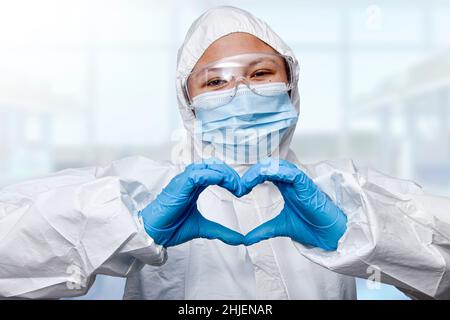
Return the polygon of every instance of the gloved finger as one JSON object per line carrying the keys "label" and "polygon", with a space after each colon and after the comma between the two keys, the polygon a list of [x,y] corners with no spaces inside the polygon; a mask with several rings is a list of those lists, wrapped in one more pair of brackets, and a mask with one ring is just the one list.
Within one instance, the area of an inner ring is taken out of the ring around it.
{"label": "gloved finger", "polygon": [[195,170],[203,169],[207,167],[207,163],[203,161],[200,161],[192,163],[188,165],[187,165],[184,171],[185,172],[189,172]]}
{"label": "gloved finger", "polygon": [[[240,191],[240,177],[236,174],[232,174],[224,165],[205,165],[205,167],[210,166],[214,166],[215,170],[210,168],[196,169],[190,169],[187,173],[188,177],[187,182],[179,181],[182,185],[175,190],[169,192],[165,190],[158,196],[158,201],[152,205],[163,207],[152,211],[162,214],[152,216],[152,221],[158,221],[158,225],[168,226],[172,226],[195,204],[200,193],[207,187],[211,185],[219,185],[233,193]],[[197,165],[197,168],[201,168],[203,165]]]}
{"label": "gloved finger", "polygon": [[[206,173],[206,171],[202,171],[208,169],[216,171],[222,173],[228,173],[229,175],[239,179],[239,175],[230,167],[220,160],[215,158],[210,158],[201,161],[189,164],[186,168],[184,172],[176,177],[180,176],[188,180],[192,175],[196,175],[196,172],[202,172]],[[201,183],[201,181],[198,182]],[[205,184],[208,185],[208,183]],[[204,181],[206,180],[201,180]]]}
{"label": "gloved finger", "polygon": [[228,165],[224,163],[214,163],[212,164],[207,164],[207,168],[224,174],[224,179],[218,184],[222,187],[225,188],[237,196],[241,196],[242,191],[241,184],[241,179],[239,175],[233,168]]}
{"label": "gloved finger", "polygon": [[280,213],[279,215],[268,221],[255,228],[245,235],[244,244],[248,246],[252,245],[261,241],[276,237],[283,236],[287,236],[285,231],[286,223],[284,214]]}
{"label": "gloved finger", "polygon": [[227,168],[217,165],[212,168],[191,171],[189,175],[189,180],[191,184],[190,188],[199,187],[204,188],[211,185],[218,185],[228,190],[233,193],[238,193],[240,190],[240,179],[239,175],[231,173]]}
{"label": "gloved finger", "polygon": [[199,195],[207,186],[214,185],[219,185],[233,193],[238,192],[235,190],[240,190],[240,179],[238,175],[228,174],[229,170],[222,168],[222,172],[207,168],[207,164],[193,164],[189,170],[171,180],[169,184],[158,196],[156,201],[152,202],[151,207],[161,207],[151,211],[162,213],[158,216],[154,216],[153,220],[164,221],[163,225],[171,225],[182,216],[189,206],[194,205],[196,200]]}
{"label": "gloved finger", "polygon": [[279,163],[280,165],[292,168],[297,168],[298,170],[298,167],[294,164],[286,160],[282,159],[278,159]]}
{"label": "gloved finger", "polygon": [[242,234],[228,228],[218,223],[211,221],[207,219],[202,216],[199,220],[199,237],[209,239],[218,239],[225,243],[229,245],[233,245],[234,246],[244,244],[244,237]]}
{"label": "gloved finger", "polygon": [[[177,207],[187,205],[191,202],[192,199],[195,199],[206,186],[219,184],[224,179],[224,175],[213,170],[207,169],[189,169],[178,175],[173,178],[157,197],[158,202],[163,206]],[[196,165],[197,168],[207,167],[205,165]]]}
{"label": "gloved finger", "polygon": [[196,171],[206,169],[210,169],[224,174],[224,179],[217,184],[225,188],[237,196],[240,197],[242,193],[241,190],[240,176],[234,169],[219,159],[212,157],[189,165],[186,170],[191,174]]}
{"label": "gloved finger", "polygon": [[[162,198],[168,198],[174,197],[179,198],[183,195],[190,195],[192,192],[192,186],[187,185],[187,181],[191,172],[201,170],[206,168],[206,164],[202,162],[197,162],[188,165],[183,172],[180,173],[173,177],[170,181],[164,188],[159,197]],[[171,202],[170,199],[167,199],[167,201]]]}
{"label": "gloved finger", "polygon": [[242,189],[243,187],[243,192],[247,193],[251,191],[255,186],[263,182],[264,182],[264,178],[260,174],[260,173],[263,169],[262,170],[263,166],[261,163],[257,163],[249,168],[244,174],[241,179]]}
{"label": "gloved finger", "polygon": [[256,165],[252,167],[245,173],[241,179],[241,183],[246,191],[250,190],[257,185],[263,183],[264,181],[281,182],[290,183],[294,183],[296,178],[298,174],[301,174],[301,171],[295,167],[288,167],[282,164],[274,168],[267,170],[263,167]]}

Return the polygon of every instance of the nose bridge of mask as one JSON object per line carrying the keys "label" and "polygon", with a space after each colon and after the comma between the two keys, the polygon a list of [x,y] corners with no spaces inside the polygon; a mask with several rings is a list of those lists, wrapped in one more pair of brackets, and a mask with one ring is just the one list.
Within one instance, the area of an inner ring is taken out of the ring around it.
{"label": "nose bridge of mask", "polygon": [[255,112],[257,108],[257,106],[253,105],[253,101],[251,95],[252,93],[250,89],[247,84],[238,84],[237,88],[236,89],[236,93],[234,99],[238,98],[240,102],[239,105],[240,113],[239,111],[236,115],[239,119],[244,120],[251,120],[253,115]]}

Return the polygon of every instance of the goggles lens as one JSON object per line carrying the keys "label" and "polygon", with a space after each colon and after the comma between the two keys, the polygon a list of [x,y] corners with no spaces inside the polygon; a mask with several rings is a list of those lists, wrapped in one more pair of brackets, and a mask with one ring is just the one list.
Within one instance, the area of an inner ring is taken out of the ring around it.
{"label": "goggles lens", "polygon": [[[198,70],[195,70],[188,75],[185,82],[185,91],[191,107],[194,100],[197,96],[212,92],[220,91],[224,91],[233,98],[239,84],[242,83],[246,85],[257,94],[270,96],[286,92],[292,88],[292,82],[293,68],[291,58],[279,54],[263,53],[252,53],[228,57],[214,62]],[[275,86],[284,90],[266,90],[264,84],[274,84],[284,83],[284,86]],[[230,101],[225,99],[227,103]]]}

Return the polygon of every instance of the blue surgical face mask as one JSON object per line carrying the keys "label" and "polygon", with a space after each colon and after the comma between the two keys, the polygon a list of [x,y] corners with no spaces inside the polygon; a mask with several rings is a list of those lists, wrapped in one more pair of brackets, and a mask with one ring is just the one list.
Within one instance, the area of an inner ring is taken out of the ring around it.
{"label": "blue surgical face mask", "polygon": [[[193,104],[196,116],[195,138],[201,140],[208,153],[205,157],[214,156],[230,163],[254,163],[270,156],[278,147],[288,128],[296,124],[298,116],[286,91],[275,95],[267,96],[260,95],[255,93],[245,85],[241,85],[235,89],[204,93],[194,98]],[[280,85],[279,83],[263,84],[264,88],[258,88],[269,92],[275,92]],[[225,105],[221,105],[220,102],[233,94],[236,89],[235,97]]]}

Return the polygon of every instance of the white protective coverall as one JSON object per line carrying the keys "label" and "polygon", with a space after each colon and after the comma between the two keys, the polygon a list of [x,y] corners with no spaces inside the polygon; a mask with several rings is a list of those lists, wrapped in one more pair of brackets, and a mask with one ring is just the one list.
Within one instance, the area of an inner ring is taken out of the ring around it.
{"label": "white protective coverall", "polygon": [[[357,169],[349,160],[327,161],[311,165],[301,165],[289,147],[294,131],[293,127],[284,137],[279,149],[279,156],[297,164],[348,215],[348,227],[335,252],[304,246],[284,237],[275,238],[250,246],[229,246],[217,240],[196,239],[166,250],[152,241],[137,218],[137,213],[156,197],[163,187],[191,161],[186,147],[174,163],[158,163],[142,157],[132,157],[113,162],[110,166],[65,170],[50,176],[7,187],[0,191],[0,297],[54,298],[81,295],[89,289],[98,274],[128,277],[124,299],[355,299],[356,295],[354,276],[368,278],[374,269],[381,270],[381,281],[395,285],[414,297],[450,298],[450,199],[426,195],[415,183],[390,177],[370,169]],[[293,52],[265,23],[242,10],[230,7],[217,7],[206,12],[192,25],[178,54],[178,74],[191,69],[208,46],[217,39],[232,32],[246,32],[256,36],[282,54],[293,56]],[[239,199],[219,187],[209,187],[199,196],[198,207],[204,216],[244,234],[278,214],[283,206],[283,200],[277,188],[269,181],[254,188],[251,193]],[[179,107],[188,135],[192,135],[195,117],[188,108],[178,79],[177,88]],[[296,87],[291,98],[295,108],[299,111],[299,95]],[[246,167],[234,166],[241,175]]]}

